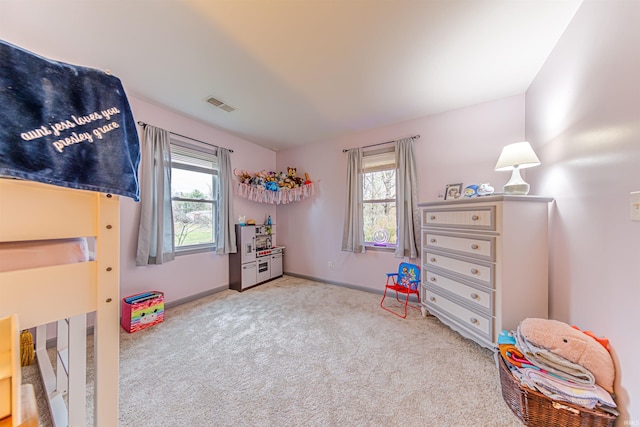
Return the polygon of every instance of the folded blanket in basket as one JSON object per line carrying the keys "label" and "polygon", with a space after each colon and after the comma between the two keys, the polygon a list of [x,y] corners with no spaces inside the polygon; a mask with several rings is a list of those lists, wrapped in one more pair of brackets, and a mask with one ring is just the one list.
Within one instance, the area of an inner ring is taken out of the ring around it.
{"label": "folded blanket in basket", "polygon": [[615,408],[616,404],[610,394],[596,384],[586,385],[573,383],[536,369],[526,368],[521,368],[517,370],[521,373],[521,381],[531,388],[536,389],[546,396],[553,400],[559,400],[568,402],[591,409],[600,404]]}
{"label": "folded blanket in basket", "polygon": [[522,321],[519,326],[519,332],[529,343],[571,362],[584,367],[594,376],[595,382],[609,392],[613,392],[613,386],[615,375],[615,369],[613,361],[606,347],[597,340],[563,322],[551,319],[527,318]]}
{"label": "folded blanket in basket", "polygon": [[503,329],[498,337],[497,342],[499,351],[503,358],[507,363],[518,367],[527,366],[532,366],[516,346],[516,340],[512,333]]}
{"label": "folded blanket in basket", "polygon": [[139,200],[138,170],[140,151],[137,131],[126,95],[119,79],[102,71],[68,64],[47,59],[0,40],[0,175],[15,177],[72,188],[118,194]]}
{"label": "folded blanket in basket", "polygon": [[521,333],[521,325],[519,325],[515,335],[518,348],[525,357],[534,365],[544,370],[576,383],[585,384],[595,384],[595,379],[592,373],[584,367],[575,363],[569,361],[543,348],[538,347],[526,340]]}

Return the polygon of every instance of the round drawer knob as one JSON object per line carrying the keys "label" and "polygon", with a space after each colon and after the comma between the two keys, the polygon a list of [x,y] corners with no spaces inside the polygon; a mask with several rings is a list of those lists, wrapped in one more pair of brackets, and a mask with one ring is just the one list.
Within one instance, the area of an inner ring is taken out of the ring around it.
{"label": "round drawer knob", "polygon": [[434,257],[430,258],[430,262],[434,263],[435,261],[436,263],[436,259],[437,258]]}
{"label": "round drawer knob", "polygon": [[437,240],[434,238],[433,238],[429,241],[432,243],[436,243]]}
{"label": "round drawer knob", "polygon": [[479,299],[479,295],[475,293],[471,293],[470,296],[473,299]]}
{"label": "round drawer knob", "polygon": [[475,244],[472,244],[471,247],[474,251],[475,250],[479,249],[479,245]]}
{"label": "round drawer knob", "polygon": [[478,275],[479,274],[479,270],[474,268],[475,269],[471,269],[471,273],[475,275]]}
{"label": "round drawer knob", "polygon": [[480,220],[479,219],[480,217],[478,215],[474,215],[470,218],[474,221]]}
{"label": "round drawer knob", "polygon": [[437,280],[437,278],[436,277],[432,277],[429,279],[433,282],[436,282]]}
{"label": "round drawer knob", "polygon": [[470,321],[472,324],[476,324],[480,323],[477,321],[479,320],[473,317],[472,318],[471,316]]}
{"label": "round drawer knob", "polygon": [[435,302],[436,300],[436,298],[432,296],[428,299],[430,299],[430,301]]}
{"label": "round drawer knob", "polygon": [[435,220],[436,218],[436,216],[435,215],[431,215],[430,218],[430,220]]}

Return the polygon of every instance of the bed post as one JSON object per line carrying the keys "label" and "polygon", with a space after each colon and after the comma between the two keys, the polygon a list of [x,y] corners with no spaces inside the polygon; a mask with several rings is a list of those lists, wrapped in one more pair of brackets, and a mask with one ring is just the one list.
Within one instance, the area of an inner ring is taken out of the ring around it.
{"label": "bed post", "polygon": [[119,200],[118,196],[99,193],[97,202],[100,208],[98,212],[100,216],[98,223],[100,228],[97,233],[96,245],[98,266],[97,285],[97,303],[94,338],[95,352],[95,399],[94,414],[95,426],[113,427],[119,425],[119,335],[120,331],[119,318],[119,304],[120,264],[119,253],[120,223]]}

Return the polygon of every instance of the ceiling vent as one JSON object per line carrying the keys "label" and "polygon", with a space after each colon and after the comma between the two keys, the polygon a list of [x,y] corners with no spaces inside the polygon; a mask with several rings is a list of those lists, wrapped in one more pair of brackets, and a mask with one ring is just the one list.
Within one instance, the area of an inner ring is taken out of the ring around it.
{"label": "ceiling vent", "polygon": [[227,112],[231,112],[236,110],[236,108],[228,104],[227,104],[220,100],[214,97],[210,97],[206,99],[206,102],[210,103],[210,104]]}

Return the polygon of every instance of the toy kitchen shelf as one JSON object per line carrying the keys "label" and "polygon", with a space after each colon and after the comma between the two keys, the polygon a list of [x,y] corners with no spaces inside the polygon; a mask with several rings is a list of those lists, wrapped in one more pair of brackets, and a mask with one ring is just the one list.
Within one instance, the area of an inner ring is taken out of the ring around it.
{"label": "toy kitchen shelf", "polygon": [[274,279],[283,275],[283,265],[284,247],[272,246],[275,225],[244,225],[236,224],[236,242],[238,251],[229,255],[229,288],[241,292],[249,288]]}

